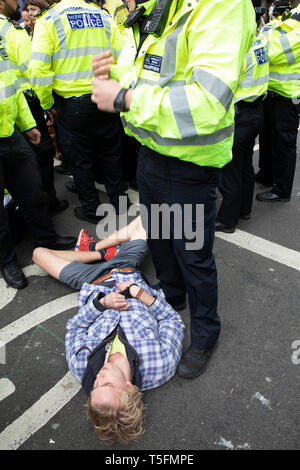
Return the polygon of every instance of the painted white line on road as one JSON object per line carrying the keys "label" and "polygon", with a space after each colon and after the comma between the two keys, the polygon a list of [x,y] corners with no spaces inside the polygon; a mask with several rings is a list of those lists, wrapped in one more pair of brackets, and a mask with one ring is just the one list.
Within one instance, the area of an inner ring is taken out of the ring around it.
{"label": "painted white line on road", "polygon": [[[0,290],[1,294],[0,303],[0,310],[13,300],[16,295],[18,291],[18,290],[7,286],[3,278],[1,278],[0,281]],[[38,266],[34,264],[32,264],[23,269],[24,274],[26,277],[35,276],[33,275],[40,276],[47,276],[47,273]]]}
{"label": "painted white line on road", "polygon": [[292,268],[300,272],[300,252],[288,248],[243,231],[238,229],[232,234],[228,234],[220,232],[216,232],[216,237],[229,242],[247,250]]}
{"label": "painted white line on road", "polygon": [[15,392],[15,387],[13,383],[7,378],[4,378],[0,379],[0,402]]}
{"label": "painted white line on road", "polygon": [[0,341],[3,346],[27,331],[41,323],[67,310],[78,306],[78,293],[76,292],[56,299],[38,308],[27,314],[0,330]]}
{"label": "painted white line on road", "polygon": [[254,147],[254,152],[258,150],[259,150],[259,144],[256,144]]}
{"label": "painted white line on road", "polygon": [[82,386],[73,377],[69,371],[58,383],[45,394],[18,418],[0,433],[0,450],[15,450],[27,440],[42,427],[57,413],[78,393]]}

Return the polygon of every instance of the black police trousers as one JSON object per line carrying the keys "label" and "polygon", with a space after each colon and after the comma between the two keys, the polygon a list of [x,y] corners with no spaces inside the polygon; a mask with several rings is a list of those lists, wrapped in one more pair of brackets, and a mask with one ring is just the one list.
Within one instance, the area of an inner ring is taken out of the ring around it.
{"label": "black police trousers", "polygon": [[[143,226],[148,228],[148,245],[156,270],[156,274],[167,300],[171,303],[182,303],[188,294],[191,321],[190,325],[191,333],[191,341],[194,346],[201,349],[208,349],[214,346],[219,336],[220,330],[220,321],[217,311],[218,291],[216,266],[213,251],[216,209],[216,188],[219,183],[219,168],[204,167],[172,157],[159,154],[145,146],[141,146],[138,159],[137,177]],[[174,214],[170,214],[169,221],[167,214],[159,218],[151,211],[164,203],[166,208],[176,207]],[[193,232],[199,232],[199,247],[196,239],[191,242]],[[169,224],[170,234],[162,228],[162,224],[166,224],[165,229]],[[203,208],[203,214],[197,212],[197,206]],[[178,231],[182,231],[181,236]]]}
{"label": "black police trousers", "polygon": [[106,113],[99,111],[96,104],[91,101],[91,94],[65,99],[56,95],[56,107],[59,113],[57,123],[59,134],[59,141],[73,176],[81,205],[85,213],[89,215],[95,215],[100,202],[99,195],[94,182],[98,179],[94,172],[96,167],[101,173],[100,178],[102,179],[111,203],[117,203],[119,196],[129,188],[122,179],[121,152],[121,126],[119,114]]}
{"label": "black police trousers", "polygon": [[297,136],[298,132],[299,118],[296,106],[292,101],[292,99],[286,98],[275,93],[270,92],[264,102],[263,108],[264,124],[260,137],[259,142],[260,149],[259,160],[260,173],[262,178],[273,183],[272,193],[284,198],[290,198],[293,184],[296,163],[297,151]]}
{"label": "black police trousers", "polygon": [[255,140],[259,133],[262,120],[262,100],[253,103],[242,101],[236,105],[234,141],[232,152],[232,160],[222,168],[219,190],[223,197],[222,202],[217,215],[217,220],[222,223],[229,226],[233,226],[237,224],[240,215],[247,215],[251,212],[255,182],[255,175],[252,160]]}
{"label": "black police trousers", "polygon": [[52,222],[48,214],[48,209],[46,201],[46,196],[42,189],[40,176],[35,157],[27,141],[16,127],[15,131],[11,137],[5,138],[0,138],[0,268],[16,262],[16,255],[13,244],[13,241],[9,231],[9,226],[7,212],[3,204],[4,189],[6,188],[20,208],[21,213],[33,236],[34,242],[34,246],[44,246],[55,242],[57,235]]}
{"label": "black police trousers", "polygon": [[54,169],[53,165],[54,159],[54,147],[53,142],[49,134],[45,119],[44,118],[43,110],[37,97],[35,96],[31,98],[25,95],[30,109],[37,125],[37,128],[41,134],[41,139],[40,144],[36,145],[29,143],[35,154],[40,173],[43,188],[48,197],[49,207],[54,207],[57,201],[56,192],[54,182]]}

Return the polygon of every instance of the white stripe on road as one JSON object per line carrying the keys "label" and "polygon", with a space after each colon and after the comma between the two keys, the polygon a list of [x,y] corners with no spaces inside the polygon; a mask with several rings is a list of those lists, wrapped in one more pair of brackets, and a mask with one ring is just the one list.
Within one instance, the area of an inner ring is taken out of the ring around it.
{"label": "white stripe on road", "polygon": [[233,234],[228,234],[221,232],[216,232],[216,237],[220,238],[252,252],[292,268],[300,272],[300,252],[290,249],[275,243],[271,242],[259,237],[237,229]]}
{"label": "white stripe on road", "polygon": [[3,346],[39,324],[67,310],[78,306],[78,293],[76,292],[56,299],[36,309],[0,330],[0,342]]}
{"label": "white stripe on road", "polygon": [[15,389],[15,387],[13,383],[7,378],[3,378],[1,379],[0,380],[0,401],[4,400],[6,398],[10,395],[14,393]]}
{"label": "white stripe on road", "polygon": [[[13,300],[16,295],[18,291],[18,290],[7,286],[4,280],[5,279],[0,279],[0,290],[1,294],[0,303],[0,310]],[[32,264],[23,269],[24,275],[27,277],[35,275],[40,276],[45,276],[48,274],[38,266],[34,264]]]}
{"label": "white stripe on road", "polygon": [[4,431],[0,433],[0,450],[15,450],[27,440],[54,416],[78,393],[81,388],[81,386],[73,377],[69,371],[60,381],[37,401],[31,407],[12,423],[4,429]]}

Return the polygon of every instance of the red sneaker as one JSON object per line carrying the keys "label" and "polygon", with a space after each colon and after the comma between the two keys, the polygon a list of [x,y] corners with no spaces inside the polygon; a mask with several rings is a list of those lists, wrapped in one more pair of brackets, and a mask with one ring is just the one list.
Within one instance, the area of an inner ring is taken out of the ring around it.
{"label": "red sneaker", "polygon": [[106,249],[106,253],[104,257],[105,260],[107,261],[111,259],[117,255],[119,251],[120,247],[120,245],[117,245]]}
{"label": "red sneaker", "polygon": [[82,229],[79,233],[75,247],[74,251],[89,251],[89,246],[91,242],[95,242],[96,240],[88,234],[87,230],[86,229]]}

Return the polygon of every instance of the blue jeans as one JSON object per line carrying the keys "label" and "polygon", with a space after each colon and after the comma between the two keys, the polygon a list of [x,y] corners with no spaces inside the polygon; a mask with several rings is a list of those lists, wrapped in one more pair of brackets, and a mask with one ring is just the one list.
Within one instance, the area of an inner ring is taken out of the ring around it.
{"label": "blue jeans", "polygon": [[[148,228],[148,245],[156,269],[156,273],[167,300],[172,304],[184,301],[187,293],[189,302],[191,321],[191,342],[193,346],[202,349],[211,348],[217,341],[220,331],[220,321],[217,311],[218,292],[217,283],[217,272],[213,253],[213,249],[216,209],[215,203],[216,197],[216,188],[219,183],[220,169],[209,167],[202,167],[195,164],[159,154],[142,145],[139,153],[137,173],[140,201],[147,209],[147,214],[142,214],[143,225]],[[204,205],[204,239],[202,248],[187,249],[186,243],[191,241],[186,238],[183,229],[183,236],[179,239],[174,236],[180,222],[183,228],[184,204],[189,204],[192,209],[192,224],[193,232],[201,221],[196,220],[196,205],[200,204]],[[170,221],[170,238],[166,239],[158,232],[159,238],[152,236],[152,227],[155,222],[151,216],[151,204],[166,204],[170,207],[175,203],[180,205],[182,216],[181,220],[171,214]]]}

